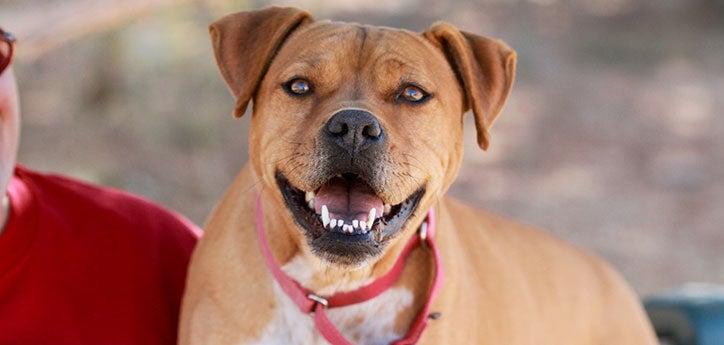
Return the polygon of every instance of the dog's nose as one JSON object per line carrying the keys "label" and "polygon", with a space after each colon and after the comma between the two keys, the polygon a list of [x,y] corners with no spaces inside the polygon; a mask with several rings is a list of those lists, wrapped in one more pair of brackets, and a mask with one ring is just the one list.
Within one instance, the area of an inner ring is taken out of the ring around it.
{"label": "dog's nose", "polygon": [[384,138],[383,130],[379,122],[376,117],[367,111],[356,109],[346,109],[338,112],[333,115],[327,123],[325,127],[325,137],[351,153],[358,152],[372,146],[382,143]]}

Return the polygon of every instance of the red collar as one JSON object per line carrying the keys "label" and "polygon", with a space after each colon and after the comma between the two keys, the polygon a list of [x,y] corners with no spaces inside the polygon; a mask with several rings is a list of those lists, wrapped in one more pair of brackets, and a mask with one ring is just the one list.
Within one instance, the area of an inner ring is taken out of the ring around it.
{"label": "red collar", "polygon": [[304,314],[312,314],[317,331],[332,345],[352,345],[330,321],[327,317],[325,310],[364,302],[377,296],[394,285],[402,273],[406,259],[415,248],[424,243],[434,257],[435,269],[432,285],[428,293],[426,302],[403,339],[395,340],[394,345],[411,345],[417,342],[427,325],[431,304],[442,282],[443,274],[440,255],[434,239],[435,229],[435,217],[433,209],[429,210],[425,220],[419,229],[418,236],[413,236],[403,249],[393,267],[385,274],[376,280],[356,290],[337,293],[331,296],[320,296],[307,289],[283,272],[280,266],[274,258],[268,243],[264,226],[263,210],[260,195],[256,197],[256,228],[261,251],[264,257],[266,265],[279,285],[286,294],[300,309]]}

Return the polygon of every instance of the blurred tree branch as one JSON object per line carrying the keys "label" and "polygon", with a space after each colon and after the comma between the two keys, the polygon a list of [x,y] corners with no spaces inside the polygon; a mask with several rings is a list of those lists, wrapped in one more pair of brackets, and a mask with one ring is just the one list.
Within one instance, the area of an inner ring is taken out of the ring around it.
{"label": "blurred tree branch", "polygon": [[195,0],[68,0],[64,1],[35,2],[29,1],[15,7],[5,6],[0,13],[0,23],[5,29],[15,33],[20,43],[18,54],[24,61],[29,62],[41,56],[54,48],[96,32],[108,30],[152,13],[157,10],[167,7],[180,5]]}

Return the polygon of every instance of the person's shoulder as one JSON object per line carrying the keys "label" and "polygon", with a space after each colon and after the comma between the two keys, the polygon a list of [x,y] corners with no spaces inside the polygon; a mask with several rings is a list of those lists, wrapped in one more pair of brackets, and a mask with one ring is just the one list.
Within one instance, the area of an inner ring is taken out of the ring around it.
{"label": "person's shoulder", "polygon": [[195,242],[200,234],[199,228],[186,218],[142,197],[114,188],[101,186],[70,177],[57,174],[36,172],[19,165],[16,171],[16,175],[31,185],[40,204],[72,221],[103,223],[110,224],[147,235],[165,237],[174,236],[184,240]]}

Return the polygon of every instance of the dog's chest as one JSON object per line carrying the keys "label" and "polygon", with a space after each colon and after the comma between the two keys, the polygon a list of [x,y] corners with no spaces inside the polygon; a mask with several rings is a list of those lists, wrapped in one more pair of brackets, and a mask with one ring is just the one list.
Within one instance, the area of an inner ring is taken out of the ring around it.
{"label": "dog's chest", "polygon": [[[327,314],[329,318],[348,340],[358,344],[388,344],[405,335],[395,332],[395,325],[398,314],[403,310],[411,305],[413,301],[413,295],[411,291],[402,287],[394,287],[384,292],[375,298],[366,302],[342,308],[328,309]],[[275,313],[270,323],[266,325],[259,338],[250,343],[259,344],[328,344],[316,329],[311,315],[303,314],[299,309],[284,293],[275,282],[274,291],[277,302]],[[301,263],[299,257],[283,267],[285,272],[304,284],[306,279],[310,279],[311,275]]]}

